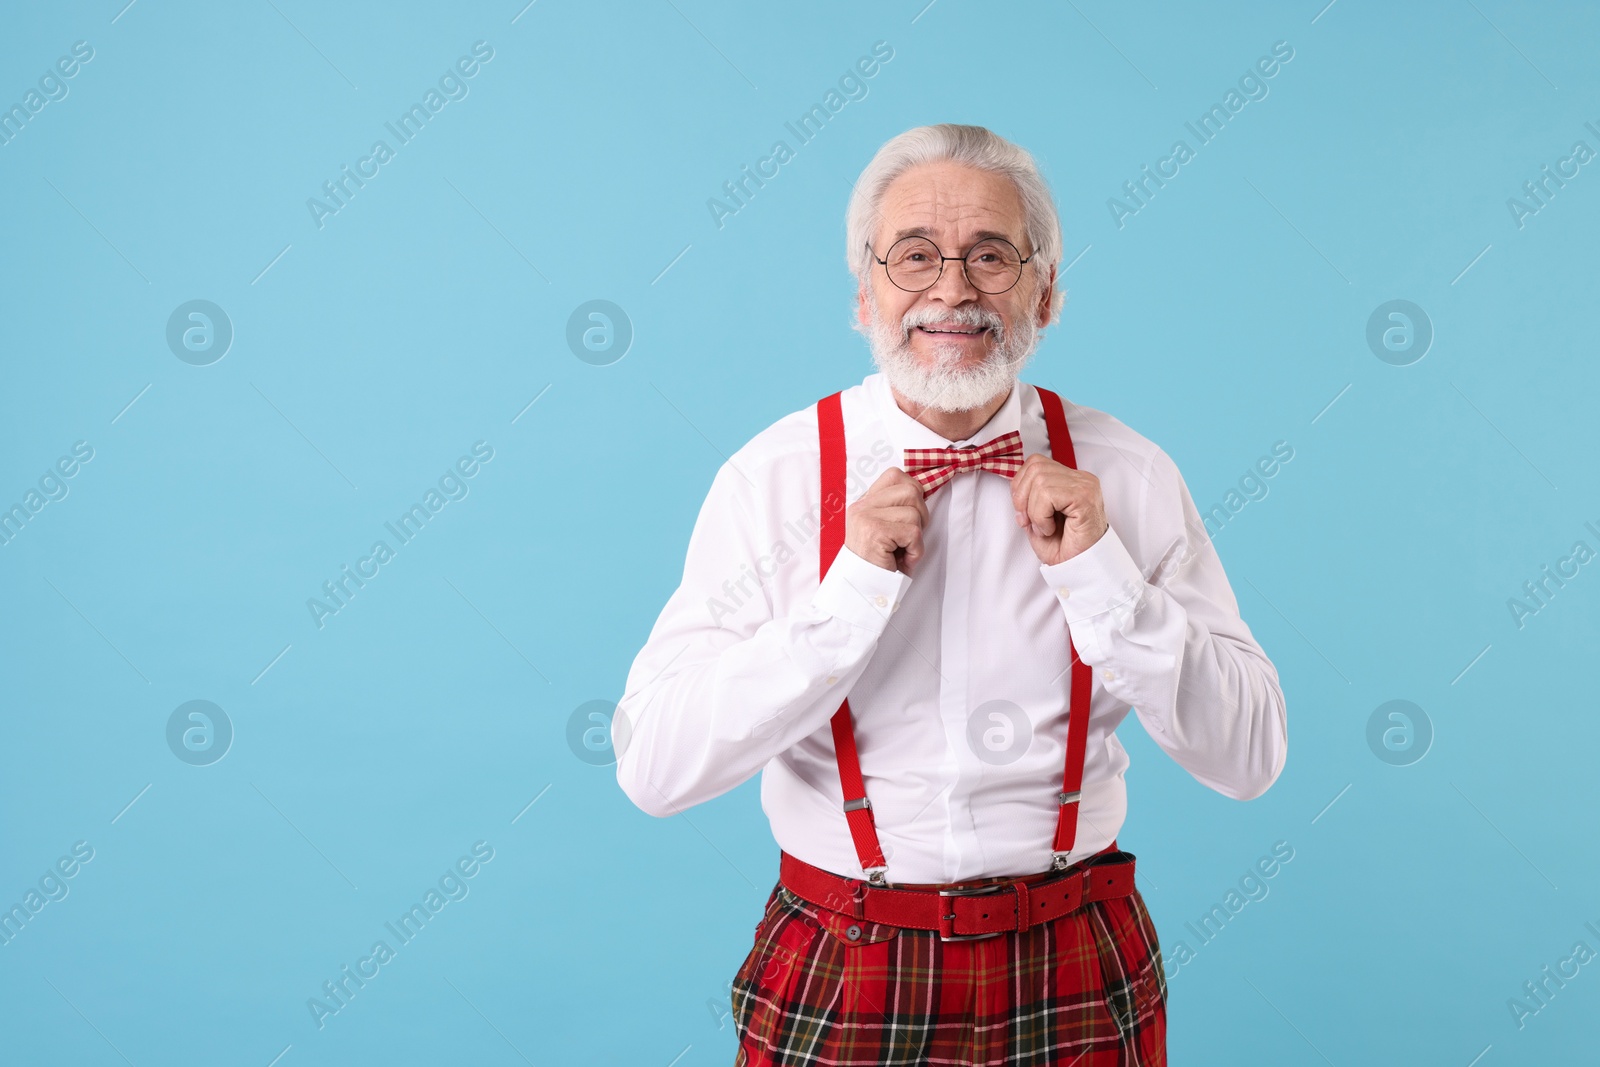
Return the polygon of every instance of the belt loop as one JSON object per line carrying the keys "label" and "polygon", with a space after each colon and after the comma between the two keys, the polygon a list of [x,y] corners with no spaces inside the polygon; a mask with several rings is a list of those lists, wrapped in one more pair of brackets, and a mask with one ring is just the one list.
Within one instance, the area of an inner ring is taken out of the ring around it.
{"label": "belt loop", "polygon": [[1074,910],[1085,907],[1091,902],[1092,876],[1092,868],[1086,866],[1080,868],[1072,879],[1076,889],[1076,906]]}
{"label": "belt loop", "polygon": [[864,920],[864,905],[865,883],[852,879],[852,913],[854,919]]}
{"label": "belt loop", "polygon": [[1018,932],[1024,932],[1030,927],[1032,918],[1028,887],[1024,880],[1020,878],[1013,882],[1016,891],[1017,925]]}

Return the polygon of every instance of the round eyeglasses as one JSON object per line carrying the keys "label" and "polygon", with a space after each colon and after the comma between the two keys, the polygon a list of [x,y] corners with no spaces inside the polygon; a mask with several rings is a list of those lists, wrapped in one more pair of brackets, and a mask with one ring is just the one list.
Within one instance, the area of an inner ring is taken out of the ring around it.
{"label": "round eyeglasses", "polygon": [[1035,257],[1023,257],[1015,246],[1003,238],[987,238],[978,242],[963,256],[946,257],[931,240],[918,236],[907,236],[895,242],[881,259],[867,246],[875,262],[883,266],[890,281],[905,292],[921,292],[933,287],[941,277],[945,262],[960,259],[967,280],[977,291],[990,295],[1008,292],[1021,278],[1022,266]]}

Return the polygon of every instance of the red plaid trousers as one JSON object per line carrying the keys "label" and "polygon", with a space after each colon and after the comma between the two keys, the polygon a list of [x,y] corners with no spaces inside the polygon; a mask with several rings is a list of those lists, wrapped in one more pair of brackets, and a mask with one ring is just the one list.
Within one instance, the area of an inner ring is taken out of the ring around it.
{"label": "red plaid trousers", "polygon": [[[732,983],[732,1009],[739,1045],[736,1067],[910,1067],[916,1065],[1010,1067],[1163,1067],[1166,1063],[1166,981],[1156,931],[1140,894],[1087,903],[1076,911],[1028,929],[973,941],[941,942],[937,933],[859,921],[800,899],[779,884],[770,895],[751,950]],[[845,933],[853,924],[862,928],[856,941]]]}

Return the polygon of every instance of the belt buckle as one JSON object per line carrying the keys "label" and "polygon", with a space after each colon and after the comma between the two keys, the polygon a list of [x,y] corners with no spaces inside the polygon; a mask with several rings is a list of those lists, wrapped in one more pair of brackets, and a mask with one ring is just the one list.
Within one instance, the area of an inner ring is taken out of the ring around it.
{"label": "belt buckle", "polygon": [[[1004,881],[988,885],[948,888],[937,890],[940,898],[950,898],[964,896],[989,895],[1013,890],[1011,881]],[[939,933],[941,942],[973,941],[997,936],[1005,931],[965,935],[957,935],[953,933],[955,912],[944,913],[941,907]]]}

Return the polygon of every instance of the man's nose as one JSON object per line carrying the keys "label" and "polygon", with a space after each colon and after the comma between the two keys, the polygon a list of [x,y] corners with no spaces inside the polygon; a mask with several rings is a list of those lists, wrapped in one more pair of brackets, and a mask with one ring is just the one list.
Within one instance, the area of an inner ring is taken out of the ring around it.
{"label": "man's nose", "polygon": [[952,307],[976,301],[981,294],[970,283],[966,275],[963,260],[950,260],[945,262],[940,277],[926,295]]}

